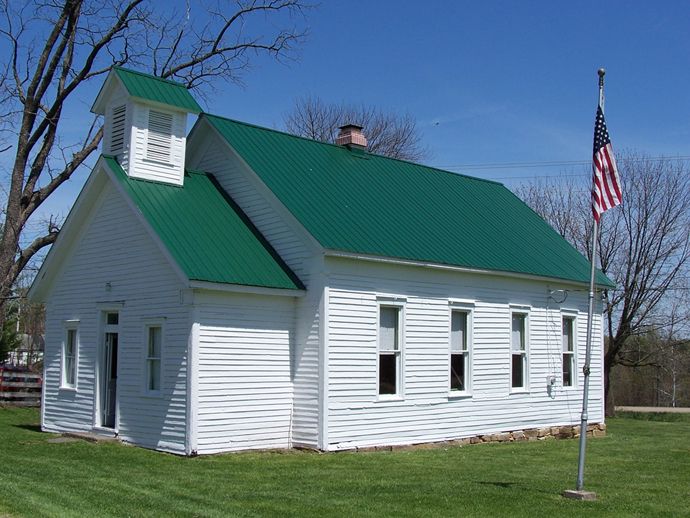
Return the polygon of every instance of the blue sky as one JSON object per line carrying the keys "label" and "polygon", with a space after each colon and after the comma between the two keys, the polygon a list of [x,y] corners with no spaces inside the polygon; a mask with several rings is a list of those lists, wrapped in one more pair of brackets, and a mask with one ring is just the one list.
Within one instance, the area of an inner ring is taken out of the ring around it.
{"label": "blue sky", "polygon": [[[425,163],[486,178],[498,179],[510,187],[532,177],[584,172],[585,165],[530,167],[523,165],[482,169],[458,166],[479,164],[587,161],[591,155],[593,125],[597,96],[597,68],[606,67],[606,118],[615,150],[634,149],[651,155],[690,156],[690,4],[683,2],[502,2],[370,0],[326,1],[306,14],[310,32],[297,61],[285,65],[261,58],[244,78],[246,86],[218,85],[218,93],[202,105],[210,112],[261,125],[279,128],[296,97],[312,93],[327,101],[362,103],[415,116],[430,154]],[[88,171],[81,171],[58,194],[47,209],[65,214],[84,182]],[[85,114],[92,99],[84,100]]]}
{"label": "blue sky", "polygon": [[[587,160],[591,154],[592,129],[597,95],[597,68],[606,67],[607,119],[615,148],[636,148],[651,154],[687,155],[690,151],[690,4],[665,2],[663,9],[648,2],[441,2],[383,1],[325,2],[310,15],[311,36],[298,63],[288,68],[266,67],[247,78],[247,89],[235,106],[231,96],[226,105],[212,107],[222,114],[266,125],[279,125],[293,98],[307,91],[328,100],[364,102],[393,111],[408,112],[417,119],[434,166],[482,163]],[[480,173],[484,176],[534,175],[534,170],[516,169]]]}

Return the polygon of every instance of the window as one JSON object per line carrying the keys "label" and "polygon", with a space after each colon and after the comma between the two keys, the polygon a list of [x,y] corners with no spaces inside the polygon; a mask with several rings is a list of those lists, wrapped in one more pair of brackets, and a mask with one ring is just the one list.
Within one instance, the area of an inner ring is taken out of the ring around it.
{"label": "window", "polygon": [[76,389],[76,378],[78,354],[77,348],[78,348],[77,328],[68,328],[66,332],[66,337],[63,345],[62,380],[62,387]]}
{"label": "window", "polygon": [[147,345],[146,368],[146,391],[155,393],[160,391],[161,385],[161,360],[162,338],[162,326],[147,326]]}
{"label": "window", "polygon": [[379,330],[378,341],[379,351],[378,366],[379,394],[384,395],[398,394],[400,390],[401,360],[401,313],[402,307],[382,305],[379,309]]}
{"label": "window", "polygon": [[172,114],[159,112],[154,110],[150,110],[148,121],[148,134],[146,156],[147,159],[165,163],[169,163],[171,159],[172,135],[172,130],[173,118]]}
{"label": "window", "polygon": [[111,116],[110,152],[115,155],[122,152],[124,148],[126,114],[126,105],[112,107]]}
{"label": "window", "polygon": [[528,368],[527,353],[527,313],[512,313],[511,336],[511,387],[514,389],[527,389],[527,376]]}
{"label": "window", "polygon": [[575,319],[572,317],[568,317],[564,316],[562,322],[562,354],[563,384],[564,387],[570,387],[574,386],[575,360]]}
{"label": "window", "polygon": [[451,310],[451,317],[450,344],[450,390],[453,392],[461,392],[469,390],[470,376],[469,338],[470,328],[470,312],[465,310]]}

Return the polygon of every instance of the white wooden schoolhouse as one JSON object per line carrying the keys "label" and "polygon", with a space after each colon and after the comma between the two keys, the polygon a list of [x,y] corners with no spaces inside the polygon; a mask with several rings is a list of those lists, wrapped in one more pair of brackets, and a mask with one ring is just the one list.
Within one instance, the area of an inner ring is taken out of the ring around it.
{"label": "white wooden schoolhouse", "polygon": [[[344,126],[337,144],[319,142],[204,113],[183,85],[121,68],[112,69],[91,110],[104,117],[103,151],[32,286],[31,297],[46,304],[45,384],[41,414],[42,429],[53,432],[95,432],[148,448],[189,455],[259,448],[307,447],[326,451],[438,441],[579,424],[586,329],[589,262],[502,184],[368,153],[360,127]],[[601,304],[593,321],[594,338],[589,421],[603,423]],[[187,115],[200,115],[187,136]],[[611,282],[600,274],[599,285]]]}

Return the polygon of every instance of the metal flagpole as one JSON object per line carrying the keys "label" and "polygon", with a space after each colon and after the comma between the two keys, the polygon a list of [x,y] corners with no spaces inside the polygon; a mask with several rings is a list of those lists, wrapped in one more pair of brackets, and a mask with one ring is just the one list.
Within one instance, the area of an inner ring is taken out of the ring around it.
{"label": "metal flagpole", "polygon": [[[587,431],[588,413],[588,403],[592,338],[592,334],[594,307],[596,264],[597,252],[598,222],[595,217],[592,235],[592,252],[589,297],[586,343],[586,348],[585,361],[583,369],[584,378],[583,397],[580,431],[578,471],[576,490],[582,492],[584,485],[584,469]],[[599,104],[603,112],[604,106],[604,80],[605,70],[602,68],[598,70],[599,82]]]}

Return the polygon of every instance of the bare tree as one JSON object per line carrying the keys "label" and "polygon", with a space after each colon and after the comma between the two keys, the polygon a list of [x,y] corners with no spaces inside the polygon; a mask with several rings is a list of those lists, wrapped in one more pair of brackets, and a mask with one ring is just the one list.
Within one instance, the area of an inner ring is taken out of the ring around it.
{"label": "bare tree", "polygon": [[611,374],[612,384],[611,388],[617,404],[633,406],[667,406],[674,407],[690,405],[690,339],[681,340],[672,328],[665,336],[654,333],[634,337],[626,347],[631,355],[635,349],[641,360],[640,364],[631,367],[618,365],[613,368]]}
{"label": "bare tree", "polygon": [[67,131],[61,121],[72,112],[83,113],[85,98],[94,98],[93,84],[99,84],[112,66],[125,64],[161,77],[178,80],[190,88],[209,88],[220,81],[240,82],[254,56],[264,54],[279,60],[290,59],[306,33],[299,26],[303,24],[304,0],[218,0],[212,8],[190,0],[185,11],[178,14],[166,6],[143,0],[32,0],[24,2],[0,0],[0,36],[9,50],[4,68],[0,73],[0,150],[13,152],[8,174],[0,246],[0,329],[3,320],[5,303],[19,274],[46,247],[54,242],[59,232],[59,220],[50,216],[41,232],[28,237],[27,225],[37,210],[97,149],[102,137],[101,119],[97,118],[87,125],[81,137],[74,137],[74,127]]}
{"label": "bare tree", "polygon": [[375,107],[358,105],[327,103],[316,97],[308,96],[296,100],[292,109],[284,118],[285,129],[290,133],[320,141],[335,142],[339,127],[348,124],[356,124],[361,126],[368,141],[368,150],[373,153],[411,161],[418,161],[426,157],[428,153],[421,143],[421,137],[414,118],[407,114],[401,115],[385,112]]}
{"label": "bare tree", "polygon": [[[670,159],[653,159],[630,152],[617,157],[623,186],[623,204],[602,216],[598,247],[598,257],[602,270],[616,283],[616,288],[604,291],[605,331],[608,337],[604,368],[607,412],[613,413],[610,373],[614,365],[633,366],[653,365],[657,361],[654,354],[640,355],[635,340],[645,334],[667,335],[666,344],[674,345],[680,337],[669,337],[667,331],[688,332],[688,307],[676,303],[687,294],[690,271],[690,175],[683,162]],[[593,223],[589,201],[589,181],[559,183],[542,183],[521,188],[517,192],[528,204],[587,257],[591,259],[591,231]],[[677,307],[685,307],[685,311],[678,311]]]}

